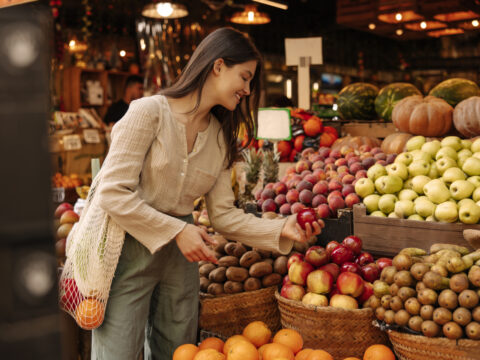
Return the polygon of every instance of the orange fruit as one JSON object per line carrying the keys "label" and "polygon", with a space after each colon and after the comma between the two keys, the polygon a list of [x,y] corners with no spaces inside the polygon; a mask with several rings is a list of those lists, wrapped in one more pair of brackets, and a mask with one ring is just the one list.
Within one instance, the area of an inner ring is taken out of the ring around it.
{"label": "orange fruit", "polygon": [[277,343],[272,343],[264,345],[264,348],[262,352],[262,360],[275,360],[279,358],[285,358],[289,360],[294,360],[295,356],[292,350],[287,346],[283,344]]}
{"label": "orange fruit", "polygon": [[240,341],[242,340],[236,342],[232,345],[228,351],[227,356],[227,360],[259,360],[259,355],[258,351],[255,346],[251,343],[246,341]]}
{"label": "orange fruit", "polygon": [[76,321],[79,326],[86,330],[91,330],[96,328],[102,324],[104,316],[104,305],[100,302],[94,298],[87,298],[82,301],[77,307],[75,315]]}
{"label": "orange fruit", "polygon": [[260,321],[253,321],[246,326],[243,331],[242,335],[246,337],[250,342],[258,348],[263,345],[269,342],[271,338],[272,332],[264,322]]}
{"label": "orange fruit", "polygon": [[292,149],[292,145],[290,141],[279,141],[277,144],[277,151],[280,153],[281,157],[288,157],[290,154]]}
{"label": "orange fruit", "polygon": [[323,350],[313,350],[308,356],[306,360],[334,360],[334,358],[327,352]]}
{"label": "orange fruit", "polygon": [[342,360],[362,360],[356,357],[349,357]]}
{"label": "orange fruit", "polygon": [[317,121],[313,119],[309,119],[303,124],[304,131],[307,136],[314,137],[319,134],[322,129],[322,125]]}
{"label": "orange fruit", "polygon": [[306,360],[308,356],[313,350],[314,349],[307,348],[298,352],[295,357],[295,360]]}
{"label": "orange fruit", "polygon": [[227,355],[229,350],[231,346],[237,342],[242,341],[250,343],[249,342],[249,341],[245,336],[241,335],[234,335],[229,338],[226,341],[224,345],[223,352],[224,355]]}
{"label": "orange fruit", "polygon": [[366,349],[366,350],[364,354],[363,360],[395,360],[395,356],[391,350],[391,349],[384,345],[380,344],[375,344],[370,346]]}
{"label": "orange fruit", "polygon": [[190,344],[183,344],[176,349],[173,355],[173,356],[172,360],[193,360],[195,356],[199,350],[196,345]]}
{"label": "orange fruit", "polygon": [[204,349],[199,351],[198,351],[193,358],[193,360],[225,360],[225,355],[213,349]]}
{"label": "orange fruit", "polygon": [[224,343],[221,339],[215,337],[211,337],[204,339],[200,344],[198,348],[200,349],[198,350],[209,349],[213,349],[218,351],[219,352],[223,352]]}
{"label": "orange fruit", "polygon": [[272,342],[275,343],[279,343],[285,345],[290,348],[293,352],[295,354],[301,350],[303,346],[303,339],[301,335],[296,330],[290,329],[280,329],[275,335]]}

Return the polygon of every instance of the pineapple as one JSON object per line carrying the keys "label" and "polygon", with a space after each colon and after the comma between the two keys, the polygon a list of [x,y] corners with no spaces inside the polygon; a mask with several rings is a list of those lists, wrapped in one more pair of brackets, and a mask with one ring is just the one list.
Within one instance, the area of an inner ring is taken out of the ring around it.
{"label": "pineapple", "polygon": [[278,163],[280,159],[280,153],[275,150],[269,150],[263,151],[263,165],[262,163],[263,171],[263,184],[264,186],[269,183],[273,183],[278,181],[278,177],[279,167]]}
{"label": "pineapple", "polygon": [[254,196],[252,192],[258,181],[262,163],[262,159],[260,155],[260,152],[253,148],[242,150],[242,155],[245,161],[244,169],[246,174],[246,182],[244,192],[239,197],[239,205],[243,208],[245,208],[246,204],[254,200]]}

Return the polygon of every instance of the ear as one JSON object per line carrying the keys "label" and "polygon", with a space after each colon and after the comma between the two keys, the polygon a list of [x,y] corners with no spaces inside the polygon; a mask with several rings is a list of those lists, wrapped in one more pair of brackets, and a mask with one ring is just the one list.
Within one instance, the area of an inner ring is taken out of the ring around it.
{"label": "ear", "polygon": [[219,74],[221,70],[224,65],[224,60],[221,58],[217,59],[216,59],[213,65],[213,69],[212,70],[213,74],[218,75],[220,75]]}

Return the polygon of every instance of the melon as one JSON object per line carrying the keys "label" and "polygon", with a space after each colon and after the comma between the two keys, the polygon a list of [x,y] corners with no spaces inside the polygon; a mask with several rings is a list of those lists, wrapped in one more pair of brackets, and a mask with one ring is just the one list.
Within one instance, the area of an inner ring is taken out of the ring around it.
{"label": "melon", "polygon": [[369,120],[376,119],[377,116],[374,103],[378,93],[378,88],[372,84],[364,83],[353,83],[343,88],[339,93],[337,102],[338,106],[338,110],[342,118],[346,120]]}
{"label": "melon", "polygon": [[382,88],[379,92],[375,100],[375,110],[379,117],[387,121],[392,121],[392,113],[393,109],[397,102],[408,96],[415,95],[422,95],[420,91],[412,84],[403,82],[389,84]]}
{"label": "melon", "polygon": [[446,80],[440,83],[436,86],[430,91],[429,95],[444,99],[448,103],[453,107],[454,107],[460,102],[472,96],[480,96],[480,89],[476,83],[472,81],[466,79],[460,78],[451,78],[453,79]]}

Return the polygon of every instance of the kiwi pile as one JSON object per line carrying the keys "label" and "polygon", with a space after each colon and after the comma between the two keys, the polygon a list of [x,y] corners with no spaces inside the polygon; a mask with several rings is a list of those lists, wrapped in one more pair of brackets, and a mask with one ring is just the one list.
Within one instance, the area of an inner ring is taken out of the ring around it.
{"label": "kiwi pile", "polygon": [[473,252],[464,247],[448,244],[433,244],[428,255],[424,250],[415,248],[405,248],[393,258],[392,265],[383,269],[379,280],[373,283],[374,295],[367,302],[366,306],[373,308],[377,319],[391,325],[406,327],[427,337],[433,337],[444,336],[451,339],[467,338],[475,340],[480,340],[480,249]]}

